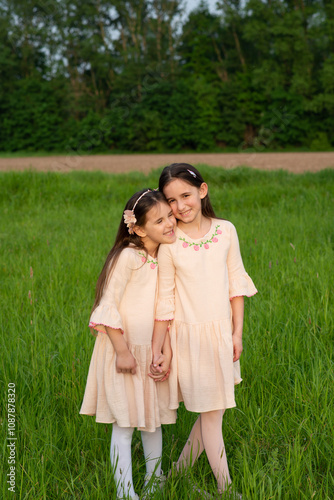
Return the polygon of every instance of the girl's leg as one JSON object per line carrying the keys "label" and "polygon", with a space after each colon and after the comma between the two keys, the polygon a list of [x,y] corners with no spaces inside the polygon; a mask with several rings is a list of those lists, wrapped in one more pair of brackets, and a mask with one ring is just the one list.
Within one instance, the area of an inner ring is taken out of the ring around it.
{"label": "girl's leg", "polygon": [[146,473],[151,476],[153,474],[157,476],[161,476],[161,467],[162,445],[162,431],[160,426],[153,432],[149,432],[141,431],[141,436],[144,450],[144,454],[146,463]]}
{"label": "girl's leg", "polygon": [[153,432],[148,432],[142,431],[141,434],[146,465],[146,472],[144,486],[144,498],[147,499],[153,497],[157,489],[162,487],[165,478],[162,475],[161,467],[162,445],[162,431],[160,426]]}
{"label": "girl's leg", "polygon": [[200,414],[201,430],[202,438],[204,446],[210,465],[217,480],[219,490],[223,492],[231,482],[228,467],[222,432],[222,419],[224,411],[222,410],[218,410]]}
{"label": "girl's leg", "polygon": [[132,497],[136,498],[136,497],[133,485],[132,474],[131,445],[132,440],[133,428],[126,427],[121,428],[116,424],[114,422],[112,434],[110,454],[112,467],[113,467],[114,477],[117,489],[117,497],[122,498]]}
{"label": "girl's leg", "polygon": [[204,449],[204,446],[202,438],[201,430],[200,415],[194,424],[188,439],[176,464],[177,470],[184,469],[188,467],[193,465]]}

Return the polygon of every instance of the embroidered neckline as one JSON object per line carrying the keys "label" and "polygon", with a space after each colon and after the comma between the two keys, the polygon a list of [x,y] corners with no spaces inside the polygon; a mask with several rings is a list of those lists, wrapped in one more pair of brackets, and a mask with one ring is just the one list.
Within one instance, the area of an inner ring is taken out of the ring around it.
{"label": "embroidered neckline", "polygon": [[218,242],[218,240],[217,236],[223,233],[222,232],[219,228],[221,228],[220,227],[219,223],[215,228],[215,232],[212,235],[210,239],[204,240],[197,243],[188,241],[185,238],[181,237],[177,238],[184,243],[181,245],[185,248],[190,247],[194,247],[195,252],[196,251],[200,251],[198,250],[203,247],[206,249],[210,249],[209,244]]}
{"label": "embroidered neckline", "polygon": [[150,264],[151,269],[155,269],[155,268],[158,264],[157,260],[149,259],[148,259],[144,253],[140,252],[137,253],[141,256],[142,263],[143,262],[149,264]]}

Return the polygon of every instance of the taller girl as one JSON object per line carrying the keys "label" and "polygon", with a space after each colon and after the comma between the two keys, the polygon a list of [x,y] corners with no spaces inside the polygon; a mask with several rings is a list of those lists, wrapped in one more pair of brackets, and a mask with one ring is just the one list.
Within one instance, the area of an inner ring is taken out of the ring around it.
{"label": "taller girl", "polygon": [[219,492],[228,489],[231,482],[222,433],[222,419],[224,410],[235,406],[234,385],[241,382],[239,360],[242,350],[242,338],[244,307],[244,296],[252,296],[258,292],[245,270],[240,253],[237,232],[232,223],[216,218],[208,193],[208,187],[198,170],[189,164],[178,163],[164,168],[159,181],[159,190],[163,192],[178,222],[175,242],[170,245],[161,245],[159,252],[159,296],[153,340],[154,365],[158,365],[161,361],[163,343],[169,321],[174,320],[170,332],[174,361],[170,375],[171,403],[170,408],[177,408],[179,401],[183,401],[188,411],[200,413],[177,463],[177,469],[192,465],[205,448],[209,463],[217,480]]}

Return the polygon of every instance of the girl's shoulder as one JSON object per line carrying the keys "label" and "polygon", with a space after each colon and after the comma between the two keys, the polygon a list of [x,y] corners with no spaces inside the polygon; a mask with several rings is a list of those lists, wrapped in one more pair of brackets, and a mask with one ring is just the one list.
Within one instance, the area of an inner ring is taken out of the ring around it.
{"label": "girl's shoulder", "polygon": [[138,249],[134,247],[125,247],[121,252],[117,260],[116,267],[117,269],[128,267],[133,268],[134,264],[138,263],[141,259]]}
{"label": "girl's shoulder", "polygon": [[132,258],[137,255],[138,255],[139,249],[131,245],[127,247],[122,250],[121,255],[123,255],[127,257],[128,258]]}
{"label": "girl's shoulder", "polygon": [[219,229],[225,229],[227,232],[236,231],[236,229],[233,223],[227,220],[223,219],[214,218],[213,220],[212,218],[213,227],[218,226],[221,228]]}

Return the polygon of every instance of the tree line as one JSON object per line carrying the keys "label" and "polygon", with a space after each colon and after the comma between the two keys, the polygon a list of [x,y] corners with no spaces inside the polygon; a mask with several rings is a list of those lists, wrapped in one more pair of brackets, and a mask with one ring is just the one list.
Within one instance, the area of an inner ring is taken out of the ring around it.
{"label": "tree line", "polygon": [[0,151],[76,151],[81,153],[117,151],[174,151],[187,150],[214,151],[235,148],[242,151],[302,147],[313,150],[328,149],[334,145],[334,0],[217,0],[217,13],[211,13],[204,2],[186,16],[181,0],[36,0],[0,0]]}

